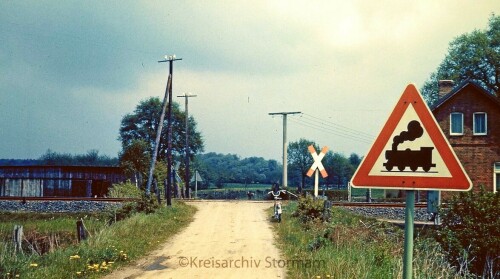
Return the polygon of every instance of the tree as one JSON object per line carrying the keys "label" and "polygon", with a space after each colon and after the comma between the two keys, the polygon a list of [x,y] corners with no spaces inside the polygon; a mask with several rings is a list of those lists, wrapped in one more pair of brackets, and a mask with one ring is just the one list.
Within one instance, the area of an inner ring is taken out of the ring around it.
{"label": "tree", "polygon": [[355,171],[356,167],[351,160],[356,161],[356,157],[359,159],[357,155],[353,153],[348,159],[342,154],[335,152],[329,151],[325,157],[324,165],[329,175],[327,179],[330,183],[338,185],[342,185],[351,179]]}
{"label": "tree", "polygon": [[500,273],[500,239],[498,236],[498,229],[500,226],[500,218],[497,217],[500,210],[500,195],[497,193],[485,192],[484,187],[480,187],[480,192],[471,191],[454,196],[447,202],[447,208],[443,209],[442,224],[438,231],[437,239],[446,252],[447,259],[458,268],[462,272],[466,273],[469,271],[483,278],[497,278]]}
{"label": "tree", "polygon": [[[123,151],[132,144],[134,140],[142,140],[147,144],[150,154],[153,152],[157,128],[158,128],[160,116],[162,108],[162,103],[158,97],[151,97],[148,99],[144,100],[139,103],[133,113],[128,114],[123,117],[121,122],[119,139],[122,143]],[[184,156],[185,148],[185,112],[181,112],[178,104],[174,102],[172,105],[172,154],[174,158],[180,158]],[[197,129],[197,123],[191,115],[189,118],[189,155],[192,159],[197,152],[202,152],[204,148],[202,136]],[[162,129],[161,137],[158,152],[158,161],[165,161],[167,156],[167,129]],[[163,125],[167,128],[168,119],[165,119]],[[184,164],[184,160],[180,159]]]}
{"label": "tree", "polygon": [[449,45],[448,52],[444,59],[434,73],[432,73],[421,89],[422,94],[428,103],[432,104],[438,100],[438,80],[452,80],[458,83],[468,80],[475,81],[500,99],[500,16],[495,16],[493,13],[489,20],[488,29],[483,31],[477,30],[462,35],[454,39]]}
{"label": "tree", "polygon": [[126,174],[134,176],[136,182],[136,186],[140,188],[142,187],[143,177],[146,176],[151,158],[151,153],[149,144],[145,140],[139,139],[133,139],[129,145],[125,146],[119,156],[120,161],[120,165],[124,170]]}
{"label": "tree", "polygon": [[288,163],[291,171],[295,172],[300,173],[301,178],[301,182],[298,186],[298,192],[301,193],[303,188],[305,185],[305,181],[306,175],[309,169],[314,162],[312,157],[308,150],[308,146],[313,145],[317,151],[320,147],[312,141],[307,140],[302,138],[298,141],[289,143],[288,148],[287,157],[288,155]]}
{"label": "tree", "polygon": [[356,169],[359,165],[361,163],[361,159],[358,154],[354,153],[351,153],[350,158],[349,156],[349,161],[352,166]]}

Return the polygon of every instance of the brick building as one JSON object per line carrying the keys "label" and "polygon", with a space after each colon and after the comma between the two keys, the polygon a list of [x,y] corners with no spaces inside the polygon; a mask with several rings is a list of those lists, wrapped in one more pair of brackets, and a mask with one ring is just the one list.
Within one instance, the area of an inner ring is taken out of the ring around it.
{"label": "brick building", "polygon": [[500,192],[500,99],[489,93],[477,83],[472,81],[466,81],[454,87],[452,80],[440,81],[439,99],[431,108],[432,112],[471,180],[475,191],[479,190],[479,186],[484,186],[487,191]]}

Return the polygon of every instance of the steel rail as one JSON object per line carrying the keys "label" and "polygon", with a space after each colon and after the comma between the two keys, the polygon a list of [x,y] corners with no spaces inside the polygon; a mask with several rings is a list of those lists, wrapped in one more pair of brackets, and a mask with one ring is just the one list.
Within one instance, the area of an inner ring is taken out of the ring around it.
{"label": "steel rail", "polygon": [[95,198],[89,197],[29,197],[9,196],[2,196],[1,198],[0,196],[0,201],[4,200],[8,200],[31,201],[88,201],[111,202],[128,202],[137,201],[137,199],[131,198],[107,198],[99,197]]}
{"label": "steel rail", "polygon": [[[332,202],[332,206],[356,207],[376,207],[389,208],[394,207],[399,208],[403,208],[406,206],[405,203],[390,203],[370,202],[372,203],[366,202]],[[428,204],[424,203],[416,203],[415,206],[417,208],[426,208]]]}

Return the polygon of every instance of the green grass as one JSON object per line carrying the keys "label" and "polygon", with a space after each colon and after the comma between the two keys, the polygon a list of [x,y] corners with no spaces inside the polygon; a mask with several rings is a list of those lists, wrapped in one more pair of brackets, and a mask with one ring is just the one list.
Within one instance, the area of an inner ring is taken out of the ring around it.
{"label": "green grass", "polygon": [[[107,221],[96,218],[95,222],[101,222],[95,228],[90,238],[80,244],[71,244],[56,251],[39,256],[33,253],[13,255],[12,244],[8,241],[2,241],[0,248],[0,278],[17,278],[14,276],[19,274],[19,278],[98,278],[119,266],[123,266],[157,248],[165,241],[191,222],[195,208],[180,202],[175,202],[171,208],[162,208],[151,214],[136,213],[129,218],[107,226]],[[59,220],[47,220],[42,222],[52,223],[54,227],[47,225],[46,231],[52,233],[61,233],[67,231],[76,231],[76,226],[73,217],[67,227],[62,224],[67,222],[63,218]],[[32,220],[25,223],[26,229],[38,223],[42,220]],[[91,223],[84,220],[86,226],[92,231],[89,227],[94,227]],[[12,221],[7,221],[6,224],[11,224]]]}
{"label": "green grass", "polygon": [[[354,197],[361,197],[365,198],[367,189],[357,188],[352,188],[351,191],[351,196]],[[371,197],[374,199],[384,199],[384,190],[382,189],[372,189],[371,192]]]}
{"label": "green grass", "polygon": [[[285,211],[282,223],[275,223],[273,227],[277,234],[278,245],[287,260],[299,260],[312,263],[314,265],[288,265],[288,278],[402,278],[402,260],[404,231],[392,225],[352,214],[339,208],[332,208],[332,221],[328,223],[317,221],[302,222],[300,218],[291,216],[297,207],[296,202],[290,202]],[[431,239],[422,237],[415,240],[414,249],[414,278],[459,278],[445,260],[437,244]]]}
{"label": "green grass", "polygon": [[238,190],[244,190],[249,191],[262,190],[271,189],[272,185],[270,184],[253,184],[249,183],[245,185],[244,183],[224,183],[223,187],[221,188],[211,187],[207,189],[199,190],[197,191],[213,191]]}

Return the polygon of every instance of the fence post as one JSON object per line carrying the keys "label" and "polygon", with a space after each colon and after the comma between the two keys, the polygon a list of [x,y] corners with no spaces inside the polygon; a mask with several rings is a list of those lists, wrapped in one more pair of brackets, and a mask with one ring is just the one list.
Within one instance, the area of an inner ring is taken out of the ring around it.
{"label": "fence post", "polygon": [[13,235],[13,239],[15,251],[16,253],[20,251],[21,251],[22,254],[22,247],[23,231],[23,226],[19,225],[15,225],[14,228]]}
{"label": "fence post", "polygon": [[368,203],[372,201],[371,193],[371,189],[369,187],[366,191],[366,202],[368,202]]}
{"label": "fence post", "polygon": [[76,222],[77,230],[77,234],[78,242],[81,242],[82,240],[86,240],[87,237],[86,234],[83,222],[83,220],[81,219]]}
{"label": "fence post", "polygon": [[158,183],[156,178],[154,178],[153,181],[153,185],[156,197],[157,197],[158,204],[161,205],[161,196],[159,190]]}
{"label": "fence post", "polygon": [[331,201],[327,200],[324,201],[323,216],[323,221],[326,222],[330,222],[331,220],[331,209],[332,205]]}

